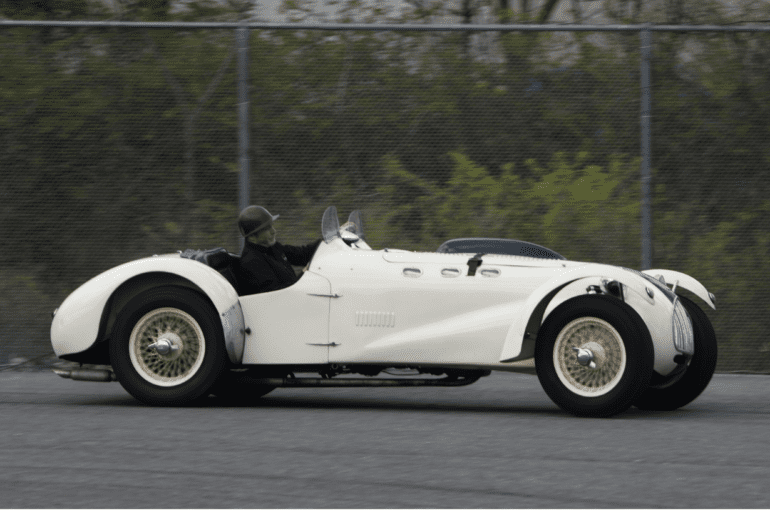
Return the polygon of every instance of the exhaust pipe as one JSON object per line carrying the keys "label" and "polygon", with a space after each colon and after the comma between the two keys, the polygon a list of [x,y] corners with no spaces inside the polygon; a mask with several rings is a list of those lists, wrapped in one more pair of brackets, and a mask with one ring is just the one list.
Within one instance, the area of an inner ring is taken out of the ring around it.
{"label": "exhaust pipe", "polygon": [[111,370],[95,369],[74,369],[70,370],[58,369],[53,369],[53,372],[63,378],[79,381],[106,382],[117,381],[116,375]]}

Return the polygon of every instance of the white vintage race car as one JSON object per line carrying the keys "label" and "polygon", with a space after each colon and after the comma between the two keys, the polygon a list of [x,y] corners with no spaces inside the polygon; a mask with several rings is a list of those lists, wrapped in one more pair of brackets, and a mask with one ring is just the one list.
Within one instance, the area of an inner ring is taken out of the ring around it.
{"label": "white vintage race car", "polygon": [[[633,406],[649,410],[672,410],[692,402],[708,385],[716,365],[717,351],[715,333],[705,313],[692,301],[675,293],[684,288],[715,309],[715,298],[694,278],[676,271],[652,270],[641,272],[615,266],[571,261],[552,251],[531,243],[498,239],[456,239],[443,244],[436,253],[388,249],[374,250],[366,244],[358,211],[340,228],[335,207],[328,208],[322,221],[323,240],[297,283],[285,289],[240,297],[231,269],[238,256],[219,250],[155,256],[126,263],[102,273],[75,290],[55,312],[50,335],[57,357],[83,364],[79,369],[54,371],[66,378],[100,381],[118,380],[132,396],[150,405],[184,405],[211,394],[234,400],[260,397],[278,387],[377,386],[458,386],[470,384],[494,370],[536,374],[549,397],[564,410],[581,416],[611,416]],[[381,373],[402,375],[375,379]]]}

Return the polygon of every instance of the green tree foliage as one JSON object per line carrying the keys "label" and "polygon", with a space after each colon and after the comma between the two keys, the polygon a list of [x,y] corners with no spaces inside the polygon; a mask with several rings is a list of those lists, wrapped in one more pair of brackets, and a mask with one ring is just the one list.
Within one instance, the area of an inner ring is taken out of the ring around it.
{"label": "green tree foliage", "polygon": [[47,19],[51,20],[72,19],[84,19],[91,16],[105,13],[104,5],[91,0],[0,0],[0,15],[8,19],[27,20],[36,20]]}
{"label": "green tree foliage", "polygon": [[[527,161],[529,179],[514,172],[515,164],[505,163],[499,173],[492,173],[459,151],[452,151],[448,156],[452,163],[450,177],[444,181],[423,178],[405,168],[399,159],[391,154],[381,160],[382,177],[373,200],[367,201],[367,238],[374,247],[396,242],[403,247],[422,249],[437,247],[447,239],[464,236],[512,238],[535,242],[564,251],[573,260],[599,261],[633,266],[638,257],[639,233],[639,191],[636,183],[639,161],[612,154],[604,167],[584,164],[591,158],[587,153],[579,153],[572,158],[564,153],[557,153],[551,161],[542,166],[534,158]],[[328,202],[352,209],[360,199],[351,194],[346,178],[342,176]],[[305,200],[304,204],[311,209],[311,201]]]}

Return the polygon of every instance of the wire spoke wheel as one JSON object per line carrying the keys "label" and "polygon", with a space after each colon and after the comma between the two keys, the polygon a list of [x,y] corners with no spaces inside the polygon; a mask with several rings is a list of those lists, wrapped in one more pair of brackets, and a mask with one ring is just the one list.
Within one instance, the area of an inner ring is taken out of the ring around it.
{"label": "wire spoke wheel", "polygon": [[134,397],[149,405],[166,406],[189,405],[204,397],[228,366],[223,330],[218,314],[206,297],[196,291],[176,286],[161,286],[140,293],[131,298],[118,315],[113,335],[110,340],[110,359],[115,373],[122,386]]}
{"label": "wire spoke wheel", "polygon": [[131,360],[135,368],[143,378],[154,385],[167,387],[179,385],[190,379],[200,367],[205,355],[205,339],[201,327],[192,316],[181,310],[174,308],[161,308],[147,313],[137,323],[130,336],[129,343]]}
{"label": "wire spoke wheel", "polygon": [[630,307],[617,299],[594,295],[585,295],[567,300],[552,311],[539,331],[535,348],[535,361],[538,378],[544,390],[555,403],[567,412],[580,416],[605,417],[625,412],[647,387],[653,374],[654,350],[649,331],[641,317]]}
{"label": "wire spoke wheel", "polygon": [[[565,386],[578,395],[592,397],[606,393],[614,388],[621,379],[626,365],[626,352],[621,336],[614,327],[604,320],[594,317],[583,317],[570,322],[558,335],[553,351],[554,365],[558,376]],[[584,364],[578,360],[579,353],[578,348],[589,354]]]}

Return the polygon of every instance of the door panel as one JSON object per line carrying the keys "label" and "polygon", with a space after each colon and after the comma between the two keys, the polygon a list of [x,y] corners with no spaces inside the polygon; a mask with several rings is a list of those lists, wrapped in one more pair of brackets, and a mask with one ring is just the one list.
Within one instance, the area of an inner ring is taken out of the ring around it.
{"label": "door panel", "polygon": [[252,332],[247,334],[243,363],[248,364],[287,364],[296,363],[311,364],[328,362],[330,286],[329,280],[315,273],[307,271],[293,286],[281,290],[241,297],[240,301],[243,309],[245,324]]}

